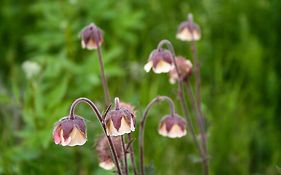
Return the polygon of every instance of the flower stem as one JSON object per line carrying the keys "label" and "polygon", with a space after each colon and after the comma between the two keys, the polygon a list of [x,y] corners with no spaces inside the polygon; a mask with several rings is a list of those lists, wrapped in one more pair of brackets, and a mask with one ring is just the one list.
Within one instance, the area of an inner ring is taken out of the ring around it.
{"label": "flower stem", "polygon": [[[195,132],[190,115],[188,109],[187,103],[185,98],[183,89],[184,89],[183,81],[181,78],[177,63],[176,62],[176,57],[174,49],[172,44],[169,40],[163,39],[165,40],[160,41],[159,45],[158,43],[158,48],[162,48],[164,46],[162,45],[167,45],[168,49],[172,52],[173,58],[173,60],[177,74],[179,78],[178,83],[178,94],[182,108],[183,111],[186,119],[189,130],[192,136],[193,141],[199,152],[202,160],[204,161],[205,159],[204,152],[204,148],[201,148],[201,147],[196,138]],[[204,172],[207,172],[208,175],[208,165],[206,171],[204,167]]]}
{"label": "flower stem", "polygon": [[122,134],[121,139],[123,152],[125,167],[124,166],[125,174],[128,175],[128,171],[127,156],[127,152],[125,148],[125,144],[124,137]]}
{"label": "flower stem", "polygon": [[[106,127],[101,114],[95,104],[91,100],[87,98],[82,97],[77,99],[72,103],[70,110],[69,118],[74,118],[75,116],[75,114],[74,114],[76,106],[80,103],[85,103],[89,105],[96,115],[103,129],[104,133],[107,137],[111,150],[112,154],[114,158],[114,159],[118,174],[121,175],[122,175],[118,161],[117,155],[112,141],[110,137],[106,133]],[[109,110],[111,106],[110,104],[106,111],[104,115],[106,115]]]}
{"label": "flower stem", "polygon": [[100,68],[101,78],[103,87],[104,95],[106,105],[107,107],[110,103],[110,95],[107,82],[105,75],[104,68],[102,53],[100,46],[98,44],[97,49],[98,56]]}
{"label": "flower stem", "polygon": [[[206,136],[204,130],[204,122],[202,116],[199,114],[198,107],[195,101],[193,92],[192,87],[189,80],[187,78],[186,83],[186,87],[192,108],[196,115],[197,124],[198,124],[202,141],[202,143],[206,143]],[[207,175],[208,173],[208,156],[206,151],[204,149],[203,155],[204,159],[202,160],[203,162],[204,170],[204,174]]]}
{"label": "flower stem", "polygon": [[[135,161],[134,150],[132,146],[132,145],[131,143],[129,148],[131,161],[134,173],[134,175],[138,175]],[[128,143],[130,143],[132,139],[131,137],[131,133],[129,133],[128,136]]]}
{"label": "flower stem", "polygon": [[149,112],[151,108],[154,104],[164,100],[168,101],[169,105],[170,105],[171,115],[174,115],[175,113],[174,104],[172,100],[169,97],[165,96],[157,96],[159,97],[155,97],[146,107],[143,115],[141,120],[139,132],[139,145],[140,163],[140,170],[141,170],[140,174],[143,175],[144,175],[144,136],[144,132],[147,116],[148,118],[148,112]]}
{"label": "flower stem", "polygon": [[[197,50],[196,45],[193,34],[192,33],[192,38],[191,47],[193,58],[195,66],[194,70],[195,74],[196,94],[196,99],[199,118],[201,119],[200,126],[200,127],[202,131],[201,136],[203,147],[205,155],[208,155],[207,145],[207,141],[205,135],[205,134],[202,135],[202,133],[206,133],[205,132],[205,124],[202,109],[201,89],[201,84],[200,67],[200,63],[198,58],[198,54]],[[208,175],[208,160],[205,156],[205,159],[203,159],[205,165],[207,169],[205,171],[205,175]]]}

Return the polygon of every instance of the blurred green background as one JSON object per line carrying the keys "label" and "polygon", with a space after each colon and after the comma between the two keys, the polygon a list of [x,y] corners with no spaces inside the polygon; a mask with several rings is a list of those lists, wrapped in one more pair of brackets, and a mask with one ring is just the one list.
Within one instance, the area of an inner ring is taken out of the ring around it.
{"label": "blurred green background", "polygon": [[[138,120],[148,102],[157,95],[168,95],[176,101],[178,113],[182,114],[177,97],[177,86],[169,84],[167,74],[156,75],[152,73],[146,74],[143,67],[151,50],[155,48],[160,40],[166,38],[172,42],[178,55],[182,55],[191,59],[191,51],[188,44],[174,38],[179,23],[186,19],[188,13],[193,13],[195,21],[201,26],[203,37],[197,44],[202,65],[202,82],[203,110],[207,117],[208,133],[208,145],[210,157],[210,171],[212,175],[271,175],[280,174],[281,160],[281,79],[281,0],[249,0],[245,1],[229,0],[171,0],[167,1],[155,0],[124,0],[120,1],[110,0],[99,1],[59,0],[48,1],[38,0],[0,0],[0,7],[0,163],[0,174],[82,174],[111,174],[99,168],[94,146],[98,137],[102,132],[94,115],[86,105],[80,105],[77,113],[87,118],[88,134],[88,142],[82,147],[64,147],[54,144],[51,136],[54,123],[67,114],[71,103],[74,99],[83,96],[92,99],[103,110],[103,95],[99,73],[97,55],[95,51],[82,50],[79,38],[80,29],[94,21],[104,32],[105,41],[102,47],[111,96],[119,96],[121,100],[135,105],[138,112]],[[188,175],[202,174],[198,153],[194,147],[190,136],[180,139],[170,139],[161,137],[157,132],[159,120],[169,112],[166,103],[154,107],[148,120],[145,135],[145,162],[151,174],[172,175]],[[37,63],[41,69],[23,71],[25,60]],[[137,140],[134,145],[137,152]],[[137,138],[137,131],[133,136]]]}

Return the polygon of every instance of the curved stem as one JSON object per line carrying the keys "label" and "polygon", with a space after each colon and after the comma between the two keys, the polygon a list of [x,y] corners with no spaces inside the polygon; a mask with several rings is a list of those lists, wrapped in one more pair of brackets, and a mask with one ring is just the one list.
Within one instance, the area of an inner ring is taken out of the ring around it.
{"label": "curved stem", "polygon": [[108,106],[110,103],[110,95],[107,82],[106,79],[104,70],[104,66],[103,61],[101,49],[99,44],[98,43],[97,48],[98,56],[100,68],[100,70],[102,82],[104,94],[106,106]]}
{"label": "curved stem", "polygon": [[168,97],[166,96],[159,96],[155,98],[146,106],[142,119],[141,120],[139,132],[139,147],[140,161],[140,165],[141,175],[144,175],[144,140],[143,138],[146,121],[146,120],[148,116],[148,112],[149,112],[151,108],[154,104],[164,100],[168,101],[170,106],[171,114],[172,115],[174,116],[175,114],[175,110],[173,101]]}
{"label": "curved stem", "polygon": [[178,77],[179,77],[178,84],[178,94],[182,108],[183,111],[186,119],[189,130],[192,136],[193,141],[199,152],[202,159],[203,160],[205,159],[203,155],[204,155],[204,147],[202,151],[202,149],[196,138],[195,132],[189,112],[187,107],[187,103],[185,98],[183,88],[184,90],[183,80],[179,78],[181,78],[180,73],[178,67],[178,66],[176,63],[176,56],[172,43],[168,40],[165,39],[159,42],[161,43],[158,44],[158,48],[162,48],[164,46],[162,45],[167,45],[168,49],[172,52],[173,58],[173,60]]}
{"label": "curved stem", "polygon": [[[131,161],[134,173],[134,175],[138,175],[135,161],[134,150],[132,146],[132,145],[131,143],[129,148]],[[131,133],[129,133],[128,136],[128,143],[132,142]]]}
{"label": "curved stem", "polygon": [[125,167],[124,166],[125,170],[125,174],[128,175],[128,171],[127,156],[127,152],[125,148],[125,144],[124,137],[122,134],[121,139],[122,146],[124,159]]}
{"label": "curved stem", "polygon": [[[69,117],[72,119],[75,118],[75,114],[74,114],[76,106],[80,103],[84,103],[88,104],[95,113],[103,129],[104,133],[107,137],[114,159],[118,174],[121,175],[122,175],[118,161],[117,155],[112,141],[110,137],[106,133],[106,129],[105,125],[103,121],[103,118],[101,114],[95,104],[90,99],[82,97],[83,98],[79,98],[74,101],[71,106],[70,111]],[[104,115],[108,112],[111,106],[110,105],[107,109],[105,114]]]}

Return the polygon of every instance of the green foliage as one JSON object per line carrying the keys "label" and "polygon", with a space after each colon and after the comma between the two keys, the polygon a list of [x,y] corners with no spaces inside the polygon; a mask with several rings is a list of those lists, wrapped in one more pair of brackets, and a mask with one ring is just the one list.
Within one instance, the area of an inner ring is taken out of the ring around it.
{"label": "green foliage", "polygon": [[[91,22],[95,22],[104,32],[105,40],[102,47],[106,72],[112,97],[117,96],[123,101],[136,105],[138,121],[147,103],[156,95],[168,95],[176,101],[178,113],[182,113],[178,103],[176,86],[169,84],[167,75],[144,74],[143,67],[149,54],[161,39],[167,38],[172,41],[178,54],[191,58],[191,52],[188,44],[175,39],[175,33],[180,22],[186,19],[187,13],[192,12],[197,23],[201,26],[203,37],[198,43],[199,55],[202,62],[202,93],[208,129],[208,145],[210,156],[210,174],[277,174],[281,165],[281,117],[281,95],[280,91],[281,63],[280,59],[281,31],[280,15],[281,5],[279,0],[255,0],[241,1],[231,0],[225,1],[217,0],[165,1],[153,0],[147,1],[111,0],[101,1],[79,0],[57,1],[27,1],[1,0],[0,5],[0,36],[1,40],[0,49],[1,56],[0,67],[0,174],[111,174],[99,168],[93,145],[101,131],[97,121],[89,109],[84,106],[79,107],[78,113],[87,119],[89,141],[83,147],[67,148],[55,145],[51,136],[54,123],[67,114],[71,103],[75,98],[84,96],[94,100],[103,111],[103,94],[96,51],[82,50],[79,37],[80,30]],[[164,138],[159,136],[157,129],[161,116],[167,114],[168,110],[164,104],[155,107],[149,117],[145,134],[145,161],[148,171],[152,174],[201,174],[201,165],[198,161],[198,154],[189,136],[178,140]],[[23,62],[28,60],[36,63],[41,67],[39,75],[28,78],[22,67]],[[137,152],[137,141],[134,148]],[[136,131],[133,137],[138,137]]]}

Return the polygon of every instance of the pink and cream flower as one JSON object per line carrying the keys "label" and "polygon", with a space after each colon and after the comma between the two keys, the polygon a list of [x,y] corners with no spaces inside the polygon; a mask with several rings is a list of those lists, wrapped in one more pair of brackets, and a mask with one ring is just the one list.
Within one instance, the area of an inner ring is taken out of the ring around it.
{"label": "pink and cream flower", "polygon": [[[104,169],[107,170],[111,170],[115,168],[115,163],[114,163],[110,147],[106,136],[102,136],[102,137],[98,139],[96,147],[96,151],[98,156],[99,162],[99,166]],[[111,139],[115,149],[118,160],[119,159],[121,158],[123,153],[122,150],[121,141],[120,137],[111,137]]]}
{"label": "pink and cream flower", "polygon": [[159,132],[160,135],[167,137],[174,138],[178,138],[182,137],[186,135],[186,121],[181,117],[180,117],[176,114],[174,115],[168,115],[163,118],[160,123]]}
{"label": "pink and cream flower", "polygon": [[122,135],[128,133],[132,133],[130,132],[135,131],[135,125],[136,121],[135,120],[135,116],[133,112],[125,108],[122,108],[120,104],[119,99],[117,96],[115,99],[115,109],[108,112],[106,116],[104,121],[105,123],[107,135],[112,136],[117,136]]}
{"label": "pink and cream flower", "polygon": [[59,144],[63,146],[69,146],[84,145],[87,140],[86,126],[85,123],[84,119],[78,116],[71,118],[68,116],[63,118],[56,123],[54,128],[53,131],[53,139],[55,143],[55,144]]}
{"label": "pink and cream flower", "polygon": [[179,25],[178,30],[176,36],[179,39],[183,41],[195,41],[200,40],[201,36],[201,32],[200,28],[197,24],[193,22],[193,18],[192,14],[189,14],[188,16],[188,20],[183,22]]}
{"label": "pink and cream flower", "polygon": [[173,60],[173,56],[172,53],[168,50],[160,48],[153,50],[150,55],[147,63],[144,67],[145,71],[148,72],[152,69],[155,73],[159,74],[160,73],[166,73],[170,71],[172,67]]}
{"label": "pink and cream flower", "polygon": [[81,36],[81,44],[83,49],[86,49],[84,48],[91,50],[95,49],[103,43],[103,36],[101,30],[93,23],[91,23],[91,24],[87,26],[82,30],[80,34]]}
{"label": "pink and cream flower", "polygon": [[173,84],[177,82],[175,81],[182,80],[186,80],[192,73],[192,66],[193,66],[190,60],[188,60],[181,56],[177,56],[176,58],[176,62],[179,73],[179,77],[174,64],[173,66],[169,73],[169,82]]}

